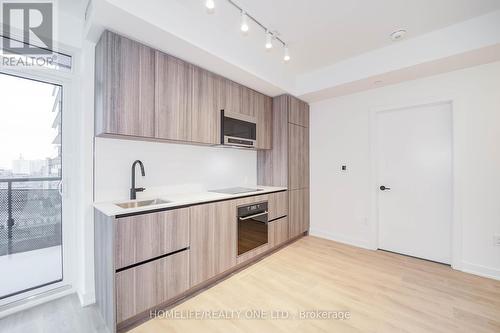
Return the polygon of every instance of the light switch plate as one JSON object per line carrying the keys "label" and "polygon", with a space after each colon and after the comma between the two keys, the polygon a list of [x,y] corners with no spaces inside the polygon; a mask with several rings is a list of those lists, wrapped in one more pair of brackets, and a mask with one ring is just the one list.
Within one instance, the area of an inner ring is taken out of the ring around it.
{"label": "light switch plate", "polygon": [[500,246],[500,234],[495,234],[494,239],[494,245],[496,246]]}

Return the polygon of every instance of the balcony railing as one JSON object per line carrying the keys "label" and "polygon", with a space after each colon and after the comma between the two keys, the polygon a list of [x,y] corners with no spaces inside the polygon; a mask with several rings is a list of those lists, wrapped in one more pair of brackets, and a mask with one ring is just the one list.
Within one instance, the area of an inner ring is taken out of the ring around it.
{"label": "balcony railing", "polygon": [[60,177],[39,177],[37,178],[12,178],[0,179],[0,256],[10,254],[35,250],[53,246],[61,245],[61,225],[62,205],[61,196],[59,192]]}

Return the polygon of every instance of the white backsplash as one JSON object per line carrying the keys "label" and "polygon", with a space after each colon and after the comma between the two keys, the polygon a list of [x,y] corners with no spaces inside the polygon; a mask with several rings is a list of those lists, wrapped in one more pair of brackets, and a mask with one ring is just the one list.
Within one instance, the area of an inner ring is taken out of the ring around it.
{"label": "white backsplash", "polygon": [[95,143],[94,198],[95,202],[102,202],[128,199],[131,179],[131,164],[138,159],[144,163],[146,176],[142,178],[138,165],[136,172],[136,187],[145,187],[147,191],[137,194],[138,199],[163,194],[196,192],[220,188],[238,186],[257,186],[257,151],[219,147],[200,146],[180,144],[112,139],[108,138],[96,138]]}

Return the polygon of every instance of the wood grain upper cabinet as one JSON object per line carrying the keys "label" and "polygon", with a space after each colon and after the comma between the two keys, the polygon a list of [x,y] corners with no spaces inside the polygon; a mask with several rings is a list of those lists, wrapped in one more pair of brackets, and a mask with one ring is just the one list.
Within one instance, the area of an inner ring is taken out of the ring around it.
{"label": "wood grain upper cabinet", "polygon": [[191,129],[191,141],[201,143],[216,144],[220,143],[220,110],[223,109],[222,104],[222,81],[221,77],[193,65],[193,83]]}
{"label": "wood grain upper cabinet", "polygon": [[220,77],[221,83],[221,107],[226,111],[232,113],[241,113],[241,86],[238,84],[226,78]]}
{"label": "wood grain upper cabinet", "polygon": [[96,47],[95,78],[95,135],[111,134],[144,137],[154,137],[154,106],[155,58],[153,49],[121,36],[105,31]]}
{"label": "wood grain upper cabinet", "polygon": [[249,88],[240,85],[240,111],[239,113],[253,117],[257,118],[257,111],[259,100],[259,93]]}
{"label": "wood grain upper cabinet", "polygon": [[288,133],[289,137],[288,144],[288,172],[289,177],[288,182],[288,190],[300,189],[309,187],[309,129],[301,126],[289,123],[288,126]]}
{"label": "wood grain upper cabinet", "polygon": [[193,69],[192,65],[172,56],[156,51],[155,110],[155,134],[156,138],[183,141],[191,141],[192,112],[193,88]]}
{"label": "wood grain upper cabinet", "polygon": [[190,230],[190,280],[192,287],[215,276],[232,267],[236,264],[236,232],[237,200],[228,200],[219,202],[194,206],[190,208],[190,219],[191,223]]}
{"label": "wood grain upper cabinet", "polygon": [[289,115],[289,122],[298,125],[305,127],[309,127],[309,105],[306,103],[292,96],[289,96],[288,105]]}
{"label": "wood grain upper cabinet", "polygon": [[272,98],[256,92],[255,101],[255,109],[257,125],[257,138],[256,147],[259,149],[272,149],[272,137],[273,123],[272,102]]}
{"label": "wood grain upper cabinet", "polygon": [[295,237],[303,233],[309,229],[309,189],[301,189],[299,190],[295,190],[289,191],[289,215],[288,213],[289,232],[290,238]]}

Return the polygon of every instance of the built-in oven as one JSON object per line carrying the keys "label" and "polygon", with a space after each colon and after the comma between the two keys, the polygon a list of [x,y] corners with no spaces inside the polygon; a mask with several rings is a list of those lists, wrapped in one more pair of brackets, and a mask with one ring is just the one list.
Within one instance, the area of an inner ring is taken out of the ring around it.
{"label": "built-in oven", "polygon": [[268,202],[262,202],[238,207],[237,221],[238,237],[238,256],[258,247],[268,243]]}
{"label": "built-in oven", "polygon": [[256,121],[255,117],[241,114],[236,114],[221,110],[221,144],[226,145],[251,148],[254,148],[256,143]]}

